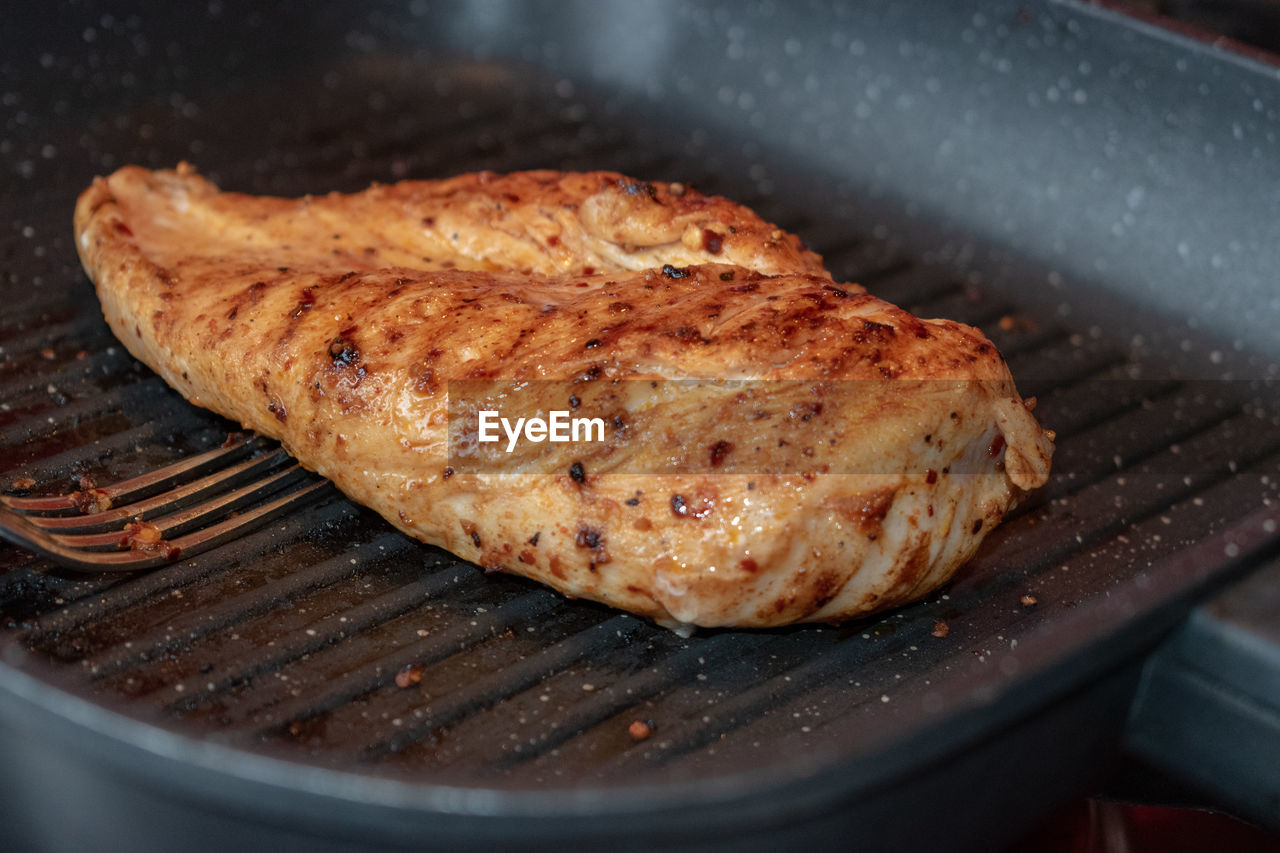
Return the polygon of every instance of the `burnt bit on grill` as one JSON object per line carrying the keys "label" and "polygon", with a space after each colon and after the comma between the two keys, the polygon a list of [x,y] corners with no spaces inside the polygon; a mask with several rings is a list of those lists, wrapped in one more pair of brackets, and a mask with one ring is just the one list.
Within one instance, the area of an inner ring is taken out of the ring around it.
{"label": "burnt bit on grill", "polygon": [[598,338],[592,338],[587,341],[584,345],[584,349],[593,349],[602,345],[602,340]]}
{"label": "burnt bit on grill", "polygon": [[423,665],[415,663],[407,665],[398,672],[395,677],[395,682],[396,686],[403,689],[411,687],[420,683],[422,679],[425,669]]}
{"label": "burnt bit on grill", "polygon": [[720,467],[726,458],[733,450],[735,446],[731,443],[723,440],[719,440],[709,448],[709,462],[712,467]]}
{"label": "burnt bit on grill", "polygon": [[728,271],[720,273],[719,278],[722,281],[733,281],[735,277],[735,273],[732,271]]}
{"label": "burnt bit on grill", "polygon": [[528,544],[534,547],[537,547],[540,538],[541,532],[540,530],[534,533],[527,541],[527,545]]}
{"label": "burnt bit on grill", "polygon": [[574,482],[581,483],[585,482],[586,476],[584,467],[580,461],[574,461],[569,468],[569,476]]}
{"label": "burnt bit on grill", "polygon": [[687,267],[680,268],[668,263],[663,265],[661,271],[664,276],[671,279],[680,279],[688,277],[692,274],[690,269]]}
{"label": "burnt bit on grill", "polygon": [[155,525],[144,521],[135,521],[128,524],[123,530],[119,544],[121,548],[148,555],[160,555],[171,561],[181,557],[181,549],[171,543],[164,540],[162,531]]}
{"label": "burnt bit on grill", "polygon": [[632,497],[627,499],[624,503],[629,506],[637,506],[640,504],[641,492],[637,491]]}

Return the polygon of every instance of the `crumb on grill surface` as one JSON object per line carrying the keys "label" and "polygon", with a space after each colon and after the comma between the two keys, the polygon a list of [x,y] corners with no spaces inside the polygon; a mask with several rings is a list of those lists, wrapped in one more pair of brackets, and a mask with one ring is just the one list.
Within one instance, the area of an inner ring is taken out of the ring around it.
{"label": "crumb on grill surface", "polygon": [[395,676],[395,684],[401,688],[407,688],[420,683],[424,672],[424,667],[419,664],[410,664],[401,669]]}
{"label": "crumb on grill surface", "polygon": [[651,736],[653,732],[653,725],[647,721],[635,720],[628,726],[628,733],[633,740],[640,741],[645,740]]}
{"label": "crumb on grill surface", "polygon": [[12,493],[27,493],[36,486],[36,482],[33,478],[27,477],[21,477],[14,480],[10,485],[8,491]]}

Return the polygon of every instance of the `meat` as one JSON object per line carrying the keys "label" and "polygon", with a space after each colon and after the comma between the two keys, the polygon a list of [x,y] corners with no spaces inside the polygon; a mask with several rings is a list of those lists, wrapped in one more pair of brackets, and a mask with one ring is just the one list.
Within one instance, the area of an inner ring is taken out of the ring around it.
{"label": "meat", "polygon": [[[1023,493],[1046,482],[1053,445],[1019,397],[1000,355],[978,331],[951,321],[918,319],[852,285],[837,284],[799,241],[738,206],[676,185],[646,184],[611,173],[484,175],[374,187],[360,194],[285,200],[222,193],[187,167],[157,173],[128,166],[89,187],[76,206],[77,244],[112,328],[128,348],[192,401],[281,440],[290,453],[406,533],[490,569],[514,572],[676,626],[774,626],[800,621],[834,622],[908,601],[945,583]],[[603,440],[553,443],[478,443],[476,413],[490,406],[523,415],[563,410],[605,425]]]}

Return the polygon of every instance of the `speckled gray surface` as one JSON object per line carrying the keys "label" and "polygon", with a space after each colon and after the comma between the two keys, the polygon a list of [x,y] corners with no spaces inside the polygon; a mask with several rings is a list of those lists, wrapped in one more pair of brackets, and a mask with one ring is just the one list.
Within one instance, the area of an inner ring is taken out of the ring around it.
{"label": "speckled gray surface", "polygon": [[[895,3],[807,3],[800,14],[787,4],[689,5],[679,3],[554,5],[492,2],[443,16],[454,43],[482,44],[477,56],[513,56],[647,97],[655,110],[712,134],[730,130],[754,164],[757,187],[767,191],[781,179],[774,153],[805,177],[828,179],[819,201],[834,212],[946,260],[963,262],[1035,303],[1101,323],[1111,332],[1139,335],[1142,349],[1197,350],[1186,362],[1199,375],[1213,375],[1242,350],[1259,357],[1236,361],[1235,375],[1274,375],[1280,347],[1280,109],[1280,69],[1143,23],[1127,22],[1116,13],[1073,2]],[[1087,297],[1092,288],[1122,294],[1148,317],[1094,310]],[[405,26],[414,35],[431,33],[436,20],[426,14]],[[573,39],[560,25],[576,18],[589,36]],[[1014,280],[1028,262],[1043,271],[1035,280]]]}
{"label": "speckled gray surface", "polygon": [[[1133,338],[1147,351],[1192,350],[1185,363],[1198,374],[1274,375],[1280,338],[1280,69],[1137,22],[1116,26],[1117,14],[1076,2],[891,3],[691,4],[667,0],[640,3],[489,2],[372,4],[362,16],[300,6],[243,12],[216,2],[203,9],[211,30],[234,45],[153,30],[148,10],[77,13],[75,32],[59,31],[56,17],[30,16],[34,64],[12,54],[3,60],[13,73],[47,75],[56,116],[66,118],[155,94],[167,101],[177,130],[200,113],[200,94],[218,86],[250,86],[284,68],[332,68],[332,42],[354,57],[466,46],[475,60],[521,61],[561,75],[568,107],[576,84],[639,98],[626,106],[668,120],[695,143],[733,140],[710,158],[740,162],[760,193],[773,192],[781,180],[806,183],[815,203],[859,232],[871,231],[964,267],[1031,302]],[[9,91],[1,150],[14,181],[37,179],[47,161],[69,154],[46,140],[23,138],[23,117],[40,109]],[[154,150],[201,160],[217,159],[204,139],[156,139]],[[1129,317],[1091,298],[1096,288],[1143,308]],[[98,169],[113,168],[115,152],[99,152]],[[289,40],[302,13],[306,39]]]}

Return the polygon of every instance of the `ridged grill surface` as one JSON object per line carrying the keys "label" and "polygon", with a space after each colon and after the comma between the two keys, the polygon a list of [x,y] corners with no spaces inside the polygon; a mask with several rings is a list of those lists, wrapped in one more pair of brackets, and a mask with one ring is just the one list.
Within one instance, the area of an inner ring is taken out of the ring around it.
{"label": "ridged grill surface", "polygon": [[[906,608],[840,627],[705,632],[687,639],[608,608],[569,600],[524,580],[490,575],[395,533],[374,515],[338,499],[303,510],[232,545],[149,574],[122,578],[67,575],[11,546],[0,546],[1,641],[72,673],[76,689],[183,732],[310,763],[422,780],[538,788],[709,776],[827,751],[854,756],[945,714],[946,685],[993,691],[1023,674],[1017,643],[1051,630],[1078,610],[1114,611],[1113,624],[1153,604],[1128,596],[1147,571],[1275,497],[1280,434],[1227,385],[1163,379],[1115,343],[1052,317],[1026,314],[1015,295],[977,288],[872,236],[874,223],[830,221],[804,195],[748,177],[708,139],[652,123],[636,125],[619,105],[576,96],[517,69],[462,63],[425,82],[405,66],[368,61],[316,82],[293,81],[202,100],[197,111],[163,99],[124,114],[95,113],[87,128],[51,120],[39,131],[11,129],[30,172],[3,190],[0,253],[5,260],[0,354],[0,487],[29,475],[42,491],[66,491],[85,473],[104,483],[216,444],[234,426],[187,404],[114,342],[76,260],[69,232],[73,198],[92,176],[128,161],[163,167],[187,157],[228,188],[286,194],[358,189],[370,182],[491,170],[610,168],[646,178],[681,180],[745,203],[811,242],[835,273],[924,316],[946,316],[980,326],[1005,353],[1022,393],[1039,397],[1038,415],[1059,434],[1054,479],[989,538],[979,554],[941,593]],[[263,138],[247,145],[226,128],[234,126],[258,126]],[[636,741],[627,730],[636,719],[651,725],[652,737]],[[408,668],[421,678],[402,688],[395,676]]]}

